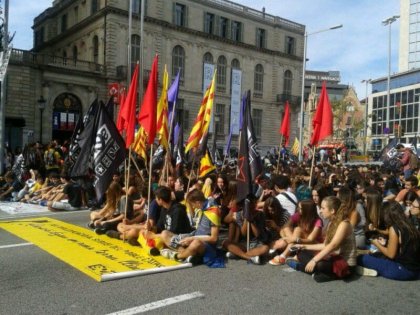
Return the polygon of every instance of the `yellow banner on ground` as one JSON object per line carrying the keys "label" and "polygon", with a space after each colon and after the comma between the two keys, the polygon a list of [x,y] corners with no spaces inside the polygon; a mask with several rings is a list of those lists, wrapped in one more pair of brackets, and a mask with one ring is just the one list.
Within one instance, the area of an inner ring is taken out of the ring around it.
{"label": "yellow banner on ground", "polygon": [[104,235],[100,236],[89,230],[84,228],[46,217],[40,218],[28,218],[20,220],[10,221],[0,221],[0,227],[9,232],[35,245],[98,281],[102,280],[104,275],[123,273],[127,274],[127,272],[143,270],[147,271],[152,269],[156,272],[175,269],[180,263],[158,256],[151,256],[139,247],[135,247],[116,239],[112,239]]}

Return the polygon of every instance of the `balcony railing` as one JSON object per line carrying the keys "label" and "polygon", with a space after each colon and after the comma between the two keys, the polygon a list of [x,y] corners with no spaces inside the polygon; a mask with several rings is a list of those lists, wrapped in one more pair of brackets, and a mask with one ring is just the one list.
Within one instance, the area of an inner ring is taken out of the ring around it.
{"label": "balcony railing", "polygon": [[295,96],[288,94],[277,94],[276,101],[280,103],[284,103],[287,101],[288,101],[290,105],[299,105],[301,100],[301,97],[299,96]]}
{"label": "balcony railing", "polygon": [[52,55],[36,53],[30,51],[17,49],[12,49],[10,60],[11,63],[23,63],[31,65],[37,65],[50,66],[72,70],[91,72],[97,73],[99,74],[104,73],[104,69],[103,65],[87,61],[77,59],[69,58],[65,58]]}

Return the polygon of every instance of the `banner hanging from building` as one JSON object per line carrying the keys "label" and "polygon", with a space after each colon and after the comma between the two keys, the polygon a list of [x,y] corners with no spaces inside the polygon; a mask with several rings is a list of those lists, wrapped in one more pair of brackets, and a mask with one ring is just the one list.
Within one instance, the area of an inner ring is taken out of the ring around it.
{"label": "banner hanging from building", "polygon": [[241,76],[242,72],[238,69],[232,69],[232,84],[231,101],[230,122],[230,126],[233,135],[239,135],[239,118],[240,114],[241,96]]}

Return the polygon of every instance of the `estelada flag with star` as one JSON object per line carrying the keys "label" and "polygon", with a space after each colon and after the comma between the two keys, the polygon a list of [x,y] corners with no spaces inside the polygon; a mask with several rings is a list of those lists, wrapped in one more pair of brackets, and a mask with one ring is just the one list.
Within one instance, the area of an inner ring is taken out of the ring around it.
{"label": "estelada flag with star", "polygon": [[251,93],[249,89],[246,96],[244,99],[244,110],[241,129],[240,132],[240,139],[238,161],[238,167],[236,179],[237,179],[237,200],[240,201],[253,194],[253,184],[256,178],[261,175],[263,170],[261,157],[257,150],[257,141],[254,130],[251,115]]}
{"label": "estelada flag with star", "polygon": [[313,131],[310,143],[313,146],[317,145],[321,141],[327,137],[333,134],[333,115],[328,95],[326,88],[326,84],[324,80],[320,96],[317,106],[316,111],[312,121],[313,127]]}

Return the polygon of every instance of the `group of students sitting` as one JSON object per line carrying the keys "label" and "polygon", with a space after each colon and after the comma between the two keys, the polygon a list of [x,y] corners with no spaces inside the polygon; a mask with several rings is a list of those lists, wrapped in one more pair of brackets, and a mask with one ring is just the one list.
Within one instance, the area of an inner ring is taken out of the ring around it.
{"label": "group of students sitting", "polygon": [[29,178],[22,184],[20,180],[11,172],[7,172],[4,177],[0,181],[0,200],[6,201],[21,202],[40,205],[47,206],[50,211],[68,211],[79,210],[82,208],[83,194],[81,186],[75,182],[63,171],[60,175],[55,172],[49,173],[45,180],[41,174],[36,170],[31,169]]}
{"label": "group of students sitting", "polygon": [[102,234],[125,241],[134,246],[145,246],[144,239],[154,239],[157,245],[149,250],[152,255],[161,255],[167,258],[196,264],[204,263],[210,266],[221,266],[225,257],[229,259],[243,259],[258,265],[268,262],[272,266],[287,265],[296,270],[311,274],[318,283],[347,277],[355,273],[368,276],[379,275],[394,280],[412,280],[420,278],[420,236],[418,224],[420,213],[420,191],[417,195],[418,179],[413,176],[404,181],[405,187],[400,189],[393,200],[384,198],[384,192],[376,180],[370,181],[369,176],[376,178],[382,175],[380,170],[370,170],[368,176],[356,168],[344,170],[339,174],[328,174],[329,181],[309,182],[309,177],[305,170],[297,168],[293,170],[284,170],[279,174],[259,177],[254,186],[254,194],[245,200],[237,200],[237,181],[233,178],[229,180],[224,174],[210,176],[203,181],[169,176],[164,184],[154,188],[150,204],[148,198],[147,184],[143,183],[144,190],[138,189],[140,180],[136,175],[130,176],[127,193],[119,178],[113,181],[107,191],[105,204],[100,210],[91,212],[89,226],[98,234]]}

